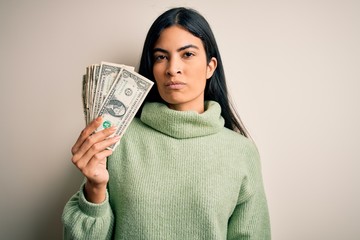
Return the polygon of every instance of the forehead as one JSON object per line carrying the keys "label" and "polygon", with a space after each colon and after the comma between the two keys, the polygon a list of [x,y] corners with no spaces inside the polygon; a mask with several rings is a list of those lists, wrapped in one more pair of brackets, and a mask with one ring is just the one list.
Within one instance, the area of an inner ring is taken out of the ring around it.
{"label": "forehead", "polygon": [[155,48],[162,48],[166,49],[177,48],[187,45],[191,44],[196,46],[200,49],[204,49],[203,44],[201,39],[195,36],[187,30],[185,28],[175,25],[174,25],[163,30],[155,43]]}

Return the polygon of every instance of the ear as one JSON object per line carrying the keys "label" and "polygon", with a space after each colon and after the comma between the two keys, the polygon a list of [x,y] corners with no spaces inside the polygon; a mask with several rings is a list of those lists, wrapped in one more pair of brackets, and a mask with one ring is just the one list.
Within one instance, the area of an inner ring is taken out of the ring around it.
{"label": "ear", "polygon": [[206,79],[207,79],[211,78],[217,66],[217,59],[214,57],[212,57],[209,62],[207,66]]}

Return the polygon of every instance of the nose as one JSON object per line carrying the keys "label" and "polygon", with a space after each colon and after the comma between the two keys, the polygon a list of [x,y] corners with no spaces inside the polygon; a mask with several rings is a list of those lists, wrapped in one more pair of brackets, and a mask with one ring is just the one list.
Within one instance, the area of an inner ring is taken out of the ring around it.
{"label": "nose", "polygon": [[176,58],[177,57],[173,57],[168,60],[168,62],[166,72],[166,74],[170,76],[174,76],[178,74],[181,74],[182,72],[181,60]]}

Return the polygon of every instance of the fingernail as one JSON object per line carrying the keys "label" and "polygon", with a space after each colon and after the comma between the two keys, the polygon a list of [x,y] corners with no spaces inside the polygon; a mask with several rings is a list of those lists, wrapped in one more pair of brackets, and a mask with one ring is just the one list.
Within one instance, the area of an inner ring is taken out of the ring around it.
{"label": "fingernail", "polygon": [[120,139],[120,136],[115,136],[113,137],[114,141],[116,141]]}
{"label": "fingernail", "polygon": [[102,120],[102,116],[100,116],[96,118],[97,123],[98,122],[101,122]]}

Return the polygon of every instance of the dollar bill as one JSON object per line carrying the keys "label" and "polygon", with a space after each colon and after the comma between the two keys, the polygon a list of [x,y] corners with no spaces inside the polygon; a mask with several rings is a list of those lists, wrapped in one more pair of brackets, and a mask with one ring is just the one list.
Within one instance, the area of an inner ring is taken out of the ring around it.
{"label": "dollar bill", "polygon": [[97,84],[98,78],[98,74],[100,66],[99,64],[92,64],[86,68],[86,73],[83,77],[82,86],[82,96],[84,112],[86,124],[87,124],[94,119],[94,115],[91,113],[93,112],[94,98],[95,91],[94,90]]}
{"label": "dollar bill", "polygon": [[93,64],[92,66],[91,73],[90,84],[89,103],[90,107],[89,108],[89,122],[93,120],[96,117],[93,110],[94,107],[95,91],[97,84],[98,86],[100,68],[100,64]]}
{"label": "dollar bill", "polygon": [[[153,82],[128,68],[122,68],[110,89],[103,102],[97,115],[99,116],[103,116],[103,121],[100,127],[95,131],[99,131],[112,126],[116,126],[117,129],[114,135],[122,136],[126,130],[148,93],[153,85]],[[117,143],[109,147],[109,149],[114,150],[118,143]]]}
{"label": "dollar bill", "polygon": [[120,64],[111,63],[105,62],[101,62],[100,68],[98,76],[98,80],[94,93],[93,105],[92,109],[91,116],[95,116],[99,114],[98,113],[102,104],[106,97],[106,96],[114,82],[120,72],[124,67],[124,65]]}
{"label": "dollar bill", "polygon": [[84,114],[86,122],[87,124],[88,122],[88,110],[89,112],[88,106],[87,93],[88,71],[88,67],[85,75],[83,75],[82,84],[82,99]]}

